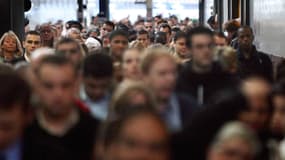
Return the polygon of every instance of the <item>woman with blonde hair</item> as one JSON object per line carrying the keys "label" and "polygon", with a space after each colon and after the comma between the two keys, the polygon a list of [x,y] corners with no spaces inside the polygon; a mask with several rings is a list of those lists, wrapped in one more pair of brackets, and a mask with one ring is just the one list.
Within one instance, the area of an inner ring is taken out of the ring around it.
{"label": "woman with blonde hair", "polygon": [[216,60],[221,66],[224,71],[229,73],[231,74],[235,74],[237,71],[238,64],[237,55],[237,51],[231,47],[217,47],[215,51],[214,52],[215,58]]}
{"label": "woman with blonde hair", "polygon": [[16,34],[12,31],[7,31],[9,32],[4,33],[0,40],[1,49],[0,54],[0,56],[3,62],[10,63],[15,59],[23,55],[23,51],[20,40],[19,39]]}

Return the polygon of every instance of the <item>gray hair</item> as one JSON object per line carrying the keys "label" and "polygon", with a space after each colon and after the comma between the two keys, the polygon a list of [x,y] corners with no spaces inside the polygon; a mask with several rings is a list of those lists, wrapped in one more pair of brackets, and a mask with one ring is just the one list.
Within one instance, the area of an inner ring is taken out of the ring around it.
{"label": "gray hair", "polygon": [[242,123],[237,121],[233,121],[226,124],[222,127],[214,139],[214,140],[211,145],[211,148],[219,148],[223,143],[233,139],[234,138],[240,138],[242,139],[249,144],[251,149],[252,149],[252,154],[255,155],[259,152],[260,148],[260,144],[256,136],[253,131]]}

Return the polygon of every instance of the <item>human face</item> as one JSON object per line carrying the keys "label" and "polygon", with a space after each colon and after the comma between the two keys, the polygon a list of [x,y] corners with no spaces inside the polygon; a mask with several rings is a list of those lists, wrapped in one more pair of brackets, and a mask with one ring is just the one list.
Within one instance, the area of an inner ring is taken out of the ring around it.
{"label": "human face", "polygon": [[207,160],[252,160],[254,159],[253,148],[251,148],[249,143],[246,141],[240,138],[232,138],[228,140],[227,140],[222,144],[219,146],[211,149],[208,156]]}
{"label": "human face", "polygon": [[153,29],[153,24],[150,22],[145,22],[144,25],[145,30],[149,32],[151,32]]}
{"label": "human face", "polygon": [[113,31],[113,27],[109,25],[105,24],[104,23],[100,31],[100,35],[101,37],[107,35],[105,34],[109,33]]}
{"label": "human face", "polygon": [[166,57],[161,57],[154,61],[148,72],[144,76],[145,81],[153,90],[155,94],[159,99],[160,100],[167,100],[171,95],[173,91],[176,84],[176,80],[177,68],[175,61],[169,57],[165,56]]}
{"label": "human face", "polygon": [[6,149],[16,142],[21,136],[23,132],[23,130],[27,122],[28,118],[27,114],[23,111],[22,106],[19,106],[19,104],[15,104],[9,109],[1,109],[0,112],[0,150],[4,150]]}
{"label": "human face", "polygon": [[270,85],[265,81],[261,79],[251,79],[243,83],[242,89],[244,93],[248,100],[249,104],[249,108],[248,110],[243,112],[240,116],[240,120],[244,122],[257,131],[263,130],[263,129],[267,128],[268,123],[270,114],[269,111],[269,101]]}
{"label": "human face", "polygon": [[251,49],[253,40],[254,38],[253,34],[250,29],[246,28],[242,28],[238,30],[238,43],[240,48],[246,50],[247,50]]}
{"label": "human face", "polygon": [[164,32],[166,33],[167,41],[167,42],[171,42],[170,41],[171,34],[170,31],[168,27],[161,27],[159,31]]}
{"label": "human face", "polygon": [[218,36],[214,36],[214,42],[216,46],[221,46],[219,47],[227,46],[227,42],[226,38],[223,38]]}
{"label": "human face", "polygon": [[26,37],[25,41],[23,42],[23,46],[28,54],[32,53],[32,52],[38,48],[40,48],[41,44],[41,39],[39,35],[36,35],[28,34]]}
{"label": "human face", "polygon": [[193,35],[192,40],[192,44],[191,49],[190,47],[193,62],[196,65],[202,68],[207,68],[212,64],[213,58],[213,52],[214,44],[213,39],[211,36],[204,34],[199,34],[197,35]]}
{"label": "human face", "polygon": [[283,137],[285,130],[285,97],[284,95],[277,95],[273,97],[273,104],[274,108],[272,117],[270,127],[273,134],[278,135],[282,135]]}
{"label": "human face", "polygon": [[47,26],[49,25],[41,27],[40,33],[41,35],[42,40],[45,41],[51,41],[53,38],[53,34],[51,26]]}
{"label": "human face", "polygon": [[142,114],[128,120],[123,126],[119,134],[119,138],[114,146],[114,154],[112,155],[114,159],[125,160],[169,160],[168,147],[168,138],[165,128],[153,116],[146,114]]}
{"label": "human face", "polygon": [[80,31],[79,31],[74,30],[70,32],[69,37],[73,39],[78,40],[80,41],[82,37],[81,36]]}
{"label": "human face", "polygon": [[128,41],[127,37],[119,35],[114,37],[113,38],[110,42],[110,48],[111,52],[114,57],[118,57],[118,58],[122,57],[123,52],[125,51],[128,46]]}
{"label": "human face", "polygon": [[75,93],[77,92],[78,84],[73,66],[71,64],[61,65],[61,66],[50,64],[43,64],[40,69],[38,75],[38,83],[39,83],[37,88],[39,97],[42,104],[46,112],[53,116],[60,116],[68,114],[70,111],[73,105]]}
{"label": "human face", "polygon": [[62,53],[67,57],[75,64],[79,64],[81,61],[83,57],[81,53],[80,49],[76,43],[64,43],[59,45],[58,44],[57,51],[61,53]]}
{"label": "human face", "polygon": [[188,51],[186,45],[186,38],[180,38],[178,39],[177,39],[174,45],[175,49],[176,52],[182,57],[187,57],[188,55]]}
{"label": "human face", "polygon": [[150,42],[150,40],[147,34],[138,34],[137,36],[137,40],[141,43],[142,43],[145,48],[147,48]]}
{"label": "human face", "polygon": [[107,92],[110,86],[111,81],[112,77],[100,78],[84,77],[83,80],[84,87],[85,91],[89,98],[95,101],[97,101],[103,98]]}
{"label": "human face", "polygon": [[141,75],[141,73],[139,69],[140,57],[140,52],[138,50],[132,49],[126,51],[123,56],[123,66],[122,64],[123,70],[124,78],[128,78],[131,79],[136,80],[140,79]]}
{"label": "human face", "polygon": [[11,36],[6,36],[4,39],[2,46],[2,48],[4,51],[11,52],[16,52],[17,48],[17,43],[16,38],[15,38]]}

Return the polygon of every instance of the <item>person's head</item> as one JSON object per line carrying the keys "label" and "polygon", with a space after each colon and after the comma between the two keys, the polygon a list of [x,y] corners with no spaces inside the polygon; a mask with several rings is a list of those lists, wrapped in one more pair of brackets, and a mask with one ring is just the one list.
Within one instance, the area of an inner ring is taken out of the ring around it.
{"label": "person's head", "polygon": [[240,120],[246,123],[251,127],[257,131],[261,131],[267,128],[269,124],[269,120],[271,113],[272,109],[270,101],[270,96],[271,86],[265,79],[258,77],[256,77],[252,76],[254,77],[249,77],[243,81],[242,88],[243,91],[247,98],[249,102],[249,109],[243,113]]}
{"label": "person's head", "polygon": [[41,47],[41,40],[40,33],[36,31],[30,31],[26,33],[25,38],[23,42],[23,49],[24,47],[26,52],[29,56],[35,49],[36,51],[36,49]]}
{"label": "person's head", "polygon": [[12,31],[7,31],[9,32],[4,33],[0,40],[1,47],[1,51],[4,52],[14,53],[13,54],[13,56],[21,56],[23,52],[20,40],[19,39],[16,34]]}
{"label": "person's head", "polygon": [[234,49],[230,47],[217,47],[214,52],[215,59],[221,66],[223,70],[229,73],[233,73],[233,74],[237,72],[238,63],[237,56],[237,51]]}
{"label": "person's head", "polygon": [[276,138],[280,138],[280,139],[284,137],[285,129],[285,81],[283,80],[278,82],[273,86],[273,87],[271,95],[273,108],[273,111],[270,124],[270,128],[271,132]]}
{"label": "person's head", "polygon": [[128,36],[126,32],[122,30],[116,30],[110,33],[110,35],[109,40],[110,38],[110,50],[113,58],[117,59],[121,59],[122,57],[123,52],[127,49],[128,45]]}
{"label": "person's head", "polygon": [[219,26],[218,25],[217,14],[211,16],[210,17],[207,21],[208,25],[214,30],[217,30]]}
{"label": "person's head", "polygon": [[102,38],[102,47],[105,48],[109,47],[110,45],[110,41],[109,36],[110,38],[110,33],[105,34],[107,35],[102,36],[101,40]]}
{"label": "person's head", "polygon": [[12,145],[16,143],[22,136],[24,128],[26,127],[29,121],[29,116],[31,113],[30,103],[30,99],[31,91],[29,85],[18,75],[13,70],[8,72],[0,72],[0,83],[3,84],[0,89],[0,97],[1,95],[0,104],[0,151],[7,149]]}
{"label": "person's head", "polygon": [[66,24],[66,29],[69,30],[71,28],[75,28],[79,30],[80,32],[83,28],[83,27],[79,21],[71,20],[69,21],[67,21]]}
{"label": "person's head", "polygon": [[221,46],[219,47],[227,46],[228,42],[227,43],[227,39],[223,32],[215,32],[214,35],[214,42],[216,46]]}
{"label": "person's head", "polygon": [[230,42],[235,38],[236,34],[236,33],[238,30],[240,26],[240,23],[238,21],[234,20],[231,20],[227,22],[224,24],[224,30],[226,31],[227,37],[228,42]]}
{"label": "person's head", "polygon": [[230,122],[223,126],[217,134],[210,146],[207,157],[207,160],[254,160],[259,150],[260,145],[258,140],[256,136],[252,130],[243,124],[239,122]]}
{"label": "person's head", "polygon": [[144,29],[149,32],[149,33],[153,31],[153,24],[152,20],[146,20],[144,23]]}
{"label": "person's head", "polygon": [[128,49],[124,52],[122,60],[122,68],[124,79],[139,80],[141,78],[141,74],[139,66],[141,58],[141,53],[139,49],[135,48],[132,48]]}
{"label": "person's head", "polygon": [[79,29],[75,28],[71,28],[67,30],[66,36],[69,38],[71,38],[75,40],[78,40],[79,42],[82,41],[81,33]]}
{"label": "person's head", "polygon": [[181,32],[177,32],[174,36],[173,41],[174,39],[174,45],[175,51],[178,55],[180,57],[186,58],[186,57],[188,58],[189,57],[189,53],[187,49],[186,42],[186,40],[187,38],[185,33],[180,31]]}
{"label": "person's head", "polygon": [[283,60],[279,63],[278,64],[276,70],[276,75],[275,80],[278,81],[285,79],[285,60]]}
{"label": "person's head", "polygon": [[133,107],[128,110],[128,112],[114,120],[106,124],[103,132],[105,136],[104,137],[104,143],[105,159],[108,160],[116,159],[125,160],[133,159],[148,160],[169,160],[169,135],[166,127],[164,123],[160,118],[158,114],[152,110],[148,108],[138,107]]}
{"label": "person's head", "polygon": [[115,26],[115,24],[113,22],[109,21],[105,21],[103,25],[100,30],[100,35],[101,37],[107,34],[108,33],[112,32],[114,30]]}
{"label": "person's head", "polygon": [[166,33],[167,43],[167,44],[170,43],[171,39],[171,33],[172,31],[170,26],[166,23],[162,23],[161,25],[160,23],[159,30],[159,31],[164,32]]}
{"label": "person's head", "polygon": [[200,68],[201,70],[210,68],[211,67],[213,60],[213,50],[214,46],[213,33],[210,29],[203,27],[199,26],[201,27],[196,27],[192,29],[190,29],[187,33],[187,46],[190,50],[192,58],[192,61],[195,66]]}
{"label": "person's head", "polygon": [[237,33],[238,39],[238,45],[240,49],[248,51],[249,50],[251,50],[253,44],[254,36],[252,28],[248,26],[244,26],[240,28],[239,28]]}
{"label": "person's head", "polygon": [[151,109],[155,109],[156,107],[156,103],[155,98],[153,94],[149,88],[143,83],[141,82],[129,81],[125,81],[119,86],[117,88],[112,97],[112,99],[110,105],[108,118],[111,119],[118,116],[121,116],[128,111],[130,107],[140,107],[142,106],[147,107]]}
{"label": "person's head", "polygon": [[56,44],[55,48],[58,54],[62,54],[63,55],[70,59],[73,63],[77,65],[80,64],[84,56],[84,52],[79,43],[74,39],[70,38],[65,38],[65,37],[61,39],[56,43]]}
{"label": "person's head", "polygon": [[77,70],[72,62],[67,58],[63,56],[55,55],[47,55],[41,59],[35,71],[36,80],[37,82],[37,86],[36,90],[40,101],[42,105],[41,106],[45,113],[52,117],[56,117],[57,118],[70,113],[70,111],[74,105],[74,98],[77,92],[78,88],[78,75]]}
{"label": "person's head", "polygon": [[40,36],[41,34],[42,45],[45,46],[52,47],[54,38],[52,27],[50,24],[42,24],[39,28]]}
{"label": "person's head", "polygon": [[154,43],[159,44],[166,45],[167,43],[167,36],[165,32],[164,32],[158,31],[160,32],[156,32],[155,35]]}
{"label": "person's head", "polygon": [[110,88],[111,83],[113,78],[114,69],[113,68],[112,58],[102,51],[99,51],[103,53],[101,53],[91,54],[85,58],[82,67],[82,80],[84,87],[86,93],[88,97],[95,101],[100,100],[107,93]]}
{"label": "person's head", "polygon": [[176,84],[176,82],[177,66],[176,61],[172,55],[170,54],[168,49],[164,47],[160,47],[156,48],[151,48],[147,49],[143,58],[142,57],[141,65],[141,69],[143,77],[144,82],[149,86],[150,86],[154,93],[158,99],[158,100],[163,101],[167,100],[171,95],[173,91]]}
{"label": "person's head", "polygon": [[146,49],[150,44],[150,37],[148,31],[144,30],[141,30],[137,32],[137,41],[141,42],[144,46]]}

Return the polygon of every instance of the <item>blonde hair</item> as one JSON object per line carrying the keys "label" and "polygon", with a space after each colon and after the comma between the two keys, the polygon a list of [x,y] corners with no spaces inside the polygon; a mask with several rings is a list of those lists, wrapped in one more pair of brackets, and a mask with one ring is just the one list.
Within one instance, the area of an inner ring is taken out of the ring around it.
{"label": "blonde hair", "polygon": [[237,55],[237,51],[231,47],[217,47],[214,52],[215,58],[220,64],[225,71],[230,71],[234,69],[236,70],[237,68],[237,62],[238,64]]}
{"label": "blonde hair", "polygon": [[142,72],[143,73],[145,74],[149,72],[150,69],[154,62],[158,59],[162,57],[166,57],[172,60],[176,65],[176,61],[175,59],[168,48],[164,46],[152,46],[148,48],[147,48],[143,54],[140,67]]}
{"label": "blonde hair", "polygon": [[150,90],[150,89],[145,86],[142,82],[137,82],[130,81],[126,82],[123,82],[117,89],[113,95],[112,98],[111,102],[109,106],[109,116],[108,114],[109,119],[114,117],[119,116],[127,111],[129,107],[132,107],[132,102],[131,102],[133,97],[138,94],[142,94],[145,96],[146,100],[145,104],[140,104],[139,106],[149,107],[151,109],[155,109],[156,107],[156,102],[154,96]]}
{"label": "blonde hair", "polygon": [[[0,42],[1,46],[3,45],[5,38],[9,36],[10,37],[11,37],[15,38],[16,42],[16,52],[15,56],[19,57],[23,55],[23,51],[21,43],[18,37],[14,32],[10,30],[10,31],[7,32],[3,34],[0,40]],[[1,48],[1,52],[0,52],[2,55],[2,47]]]}

